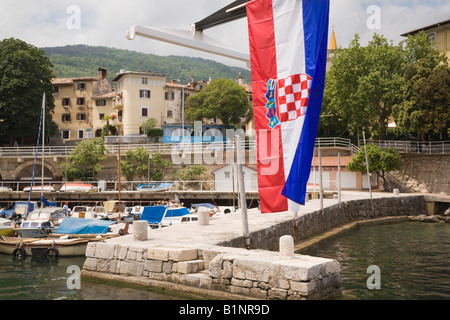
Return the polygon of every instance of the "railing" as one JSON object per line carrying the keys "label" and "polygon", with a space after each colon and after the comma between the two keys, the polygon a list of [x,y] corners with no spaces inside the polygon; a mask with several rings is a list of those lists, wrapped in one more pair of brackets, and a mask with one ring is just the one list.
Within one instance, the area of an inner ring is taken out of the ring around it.
{"label": "railing", "polygon": [[[120,187],[122,191],[137,191],[137,187],[141,184],[154,183],[172,183],[173,185],[169,191],[232,191],[232,186],[230,181],[196,180],[182,181],[178,180],[174,181],[125,181],[120,182]],[[76,181],[77,184],[93,185],[98,191],[119,191],[119,184],[118,180],[102,180],[100,181]],[[0,187],[9,187],[13,191],[28,193],[30,191],[23,191],[25,187],[30,187],[31,183],[30,181],[0,181]],[[56,190],[51,192],[58,192],[62,186],[66,183],[66,181],[50,181],[47,180],[43,182],[45,186],[53,186],[54,190]],[[40,180],[33,183],[33,192],[40,192],[41,181]],[[252,188],[247,186],[246,191],[257,191],[257,187]],[[237,194],[237,187],[234,188]],[[142,191],[144,194],[149,191]],[[67,181],[69,183],[73,183],[73,181]],[[225,188],[223,187],[229,185],[231,186]],[[48,191],[44,191],[46,194]]]}
{"label": "railing", "polygon": [[397,150],[402,153],[416,153],[437,154],[441,154],[450,153],[450,141],[422,141],[424,142],[416,141],[410,141],[388,140],[368,140],[367,143],[379,146],[381,148],[393,148]]}

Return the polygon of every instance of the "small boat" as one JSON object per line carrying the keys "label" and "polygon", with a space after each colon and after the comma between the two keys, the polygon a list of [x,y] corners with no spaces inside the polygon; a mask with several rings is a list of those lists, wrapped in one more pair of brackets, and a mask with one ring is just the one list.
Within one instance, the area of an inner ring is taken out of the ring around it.
{"label": "small boat", "polygon": [[14,235],[16,230],[17,226],[15,223],[15,222],[5,218],[0,218],[0,235],[5,236],[10,236],[10,237]]}
{"label": "small boat", "polygon": [[69,218],[64,219],[62,223],[58,227],[52,235],[52,236],[56,236],[69,235],[72,237],[76,236],[77,237],[89,237],[103,235],[107,235],[110,230],[110,226],[116,223],[115,221],[94,219],[78,218],[69,217]]}
{"label": "small boat", "polygon": [[61,188],[59,191],[62,192],[88,192],[92,190],[94,191],[98,189],[91,184],[87,183],[65,183]]}
{"label": "small boat", "polygon": [[[40,185],[38,186],[33,186],[32,189],[33,192],[55,192],[55,189],[50,185],[46,185],[42,186]],[[23,189],[24,192],[29,192],[31,188],[32,187],[28,186]]]}
{"label": "small boat", "polygon": [[12,188],[3,186],[0,187],[0,192],[11,192],[13,191]]}
{"label": "small boat", "polygon": [[156,192],[169,190],[173,185],[172,183],[148,183],[146,184],[139,184],[137,188],[137,191],[144,192]]}
{"label": "small boat", "polygon": [[216,205],[209,203],[201,203],[199,204],[192,204],[190,209],[190,213],[196,213],[201,209],[205,210],[209,210],[209,216],[211,217],[215,214],[221,211],[219,209]]}
{"label": "small boat", "polygon": [[185,207],[180,206],[176,207],[172,207],[157,205],[159,206],[146,206],[144,209],[140,220],[146,220],[152,228],[154,228],[171,225],[170,220],[173,217],[179,217],[189,215],[189,210]]}
{"label": "small boat", "polygon": [[6,237],[0,236],[0,253],[8,254],[14,257],[24,257],[28,255],[37,256],[46,256],[50,257],[67,256],[85,256],[87,245],[90,241],[102,240],[100,239],[93,239],[71,238],[65,237],[61,239],[52,239],[30,238]]}
{"label": "small boat", "polygon": [[198,215],[196,214],[185,214],[187,215],[179,216],[165,217],[161,222],[162,226],[165,227],[177,224],[181,224],[193,222],[197,222],[198,220]]}
{"label": "small boat", "polygon": [[46,207],[44,208],[37,209],[29,213],[26,219],[22,223],[18,231],[19,236],[23,238],[38,238],[47,237],[48,234],[55,231],[57,227],[55,226],[54,221],[59,219],[64,209],[57,207]]}
{"label": "small boat", "polygon": [[[11,218],[18,220],[22,218],[27,212],[32,212],[34,210],[38,207],[38,203],[34,201],[30,201],[29,205],[27,201],[16,201],[14,205],[13,209],[7,210],[5,210],[0,213],[0,217]],[[28,211],[27,210],[27,205],[28,207]]]}

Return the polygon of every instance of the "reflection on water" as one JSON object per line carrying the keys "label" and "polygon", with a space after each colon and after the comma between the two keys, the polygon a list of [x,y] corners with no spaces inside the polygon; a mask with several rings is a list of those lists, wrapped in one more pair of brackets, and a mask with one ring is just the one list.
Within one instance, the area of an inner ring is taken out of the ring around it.
{"label": "reflection on water", "polygon": [[[341,265],[342,288],[344,292],[353,295],[362,300],[375,299],[406,299],[411,300],[434,299],[450,299],[450,225],[438,223],[420,223],[415,222],[388,225],[364,227],[343,234],[333,239],[329,239],[315,247],[301,253],[311,255],[337,259]],[[380,274],[381,288],[368,290],[366,282],[372,273],[367,273],[367,268],[372,265],[380,267]]]}
{"label": "reflection on water", "polygon": [[0,254],[0,300],[50,300],[57,299],[80,300],[158,300],[185,299],[175,294],[164,294],[162,290],[146,289],[142,287],[137,288],[130,285],[113,285],[85,280],[81,278],[81,285],[80,289],[68,289],[75,286],[76,282],[70,277],[76,274],[72,272],[68,272],[68,267],[73,265],[77,266],[81,269],[84,263],[85,257],[61,257],[55,260],[48,259],[44,257],[27,257],[24,259],[14,259],[10,256],[5,254]]}

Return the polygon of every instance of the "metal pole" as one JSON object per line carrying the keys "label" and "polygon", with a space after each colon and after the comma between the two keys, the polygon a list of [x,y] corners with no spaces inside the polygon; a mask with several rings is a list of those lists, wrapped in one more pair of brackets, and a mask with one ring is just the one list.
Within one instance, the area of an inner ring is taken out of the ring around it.
{"label": "metal pole", "polygon": [[374,213],[374,208],[372,195],[370,179],[369,170],[368,160],[366,144],[365,133],[363,130],[363,138],[364,144],[365,156],[366,164],[367,176],[369,189],[371,201],[372,211],[373,215]]}
{"label": "metal pole", "polygon": [[250,250],[250,245],[251,243],[249,233],[248,221],[247,212],[247,207],[245,189],[243,173],[243,167],[241,153],[241,139],[239,134],[237,134],[236,137],[237,162],[238,176],[239,186],[241,205],[241,210],[243,226],[243,230],[246,248]]}
{"label": "metal pole", "polygon": [[341,165],[340,156],[340,152],[338,152],[338,204],[342,203],[341,202]]}
{"label": "metal pole", "polygon": [[44,157],[45,137],[45,91],[43,95],[42,110],[42,124],[42,154],[41,181],[41,208],[45,207],[44,206],[42,199],[43,198],[44,178]]}
{"label": "metal pole", "polygon": [[321,150],[319,146],[319,170],[320,188],[320,209],[323,210],[323,186],[322,169],[322,159]]}
{"label": "metal pole", "polygon": [[182,107],[182,138],[181,142],[184,143],[184,123],[185,117],[184,112],[185,114],[184,108],[185,110],[184,97],[184,84],[182,87],[182,93],[181,97]]}

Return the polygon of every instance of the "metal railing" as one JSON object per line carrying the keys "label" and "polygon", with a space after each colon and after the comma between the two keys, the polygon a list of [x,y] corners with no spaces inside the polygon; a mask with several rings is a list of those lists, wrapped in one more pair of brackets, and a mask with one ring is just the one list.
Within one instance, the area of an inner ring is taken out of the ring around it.
{"label": "metal railing", "polygon": [[450,153],[450,141],[412,141],[390,140],[368,140],[366,143],[376,145],[381,148],[393,148],[397,150],[402,153],[414,153],[437,154],[443,154]]}
{"label": "metal railing", "polygon": [[[120,189],[123,191],[137,191],[137,187],[141,184],[154,183],[171,183],[174,185],[168,190],[173,191],[232,191],[232,185],[224,189],[224,186],[231,184],[230,181],[208,180],[192,180],[183,181],[179,180],[165,181],[125,181],[120,182]],[[91,185],[99,191],[119,191],[119,184],[118,180],[100,180],[98,181],[75,181],[75,183],[80,184]],[[23,189],[31,186],[31,181],[0,181],[0,187],[6,187],[11,188],[11,191],[29,193]],[[44,191],[44,193],[51,192],[58,192],[65,183],[74,183],[74,181],[54,181],[44,180],[44,186],[52,186],[55,191]],[[33,184],[33,192],[41,192],[41,181],[38,181]],[[247,191],[252,192],[257,191],[257,187],[251,188],[250,186]],[[141,191],[144,193],[149,191]]]}

